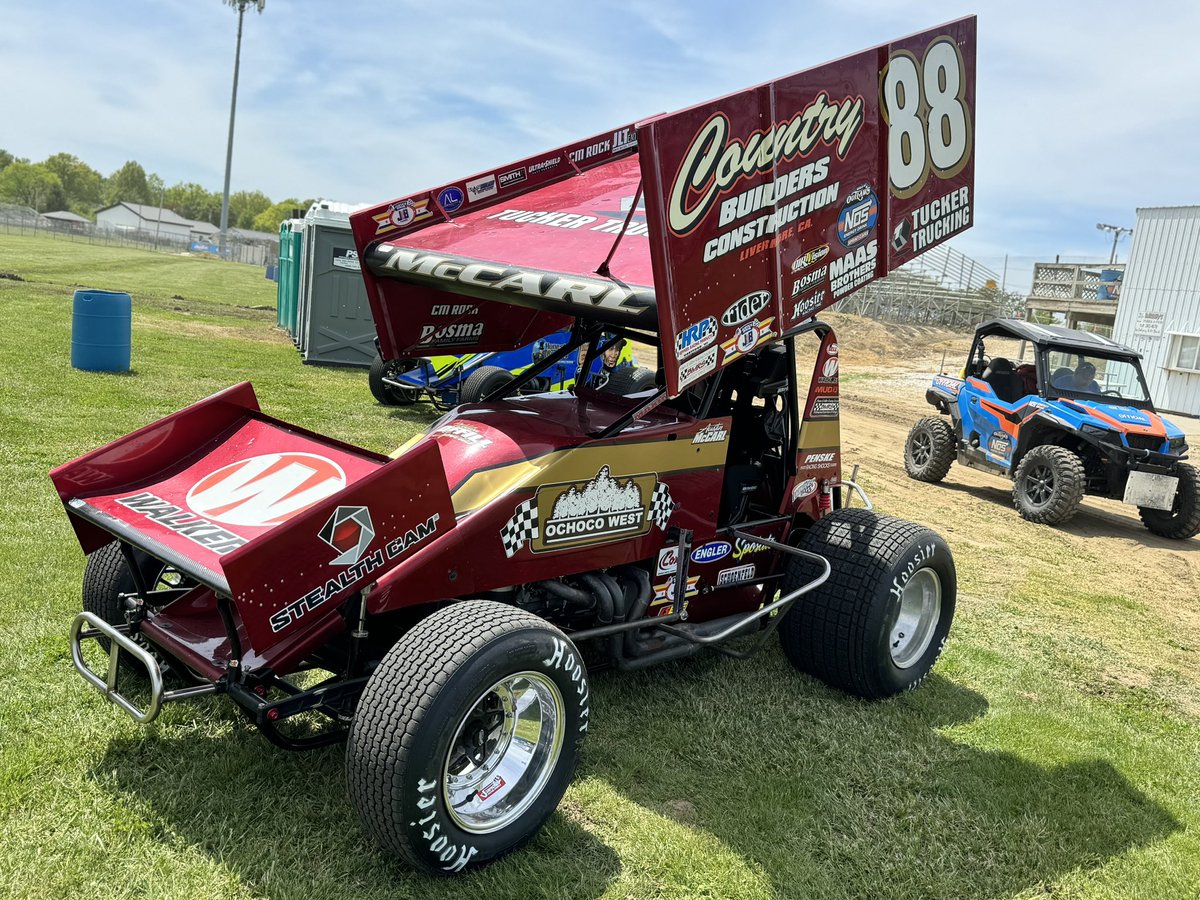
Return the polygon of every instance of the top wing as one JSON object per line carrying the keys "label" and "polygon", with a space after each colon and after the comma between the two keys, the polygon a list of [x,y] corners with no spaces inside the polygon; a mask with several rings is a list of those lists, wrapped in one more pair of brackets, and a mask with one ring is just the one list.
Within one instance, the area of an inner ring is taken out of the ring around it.
{"label": "top wing", "polygon": [[781,336],[841,298],[972,225],[976,20],[969,17],[703,104],[629,126],[452,185],[363,211],[351,218],[385,354],[397,356],[453,347],[462,350],[502,349],[524,343],[577,317],[654,329],[661,335],[664,376],[671,395]]}

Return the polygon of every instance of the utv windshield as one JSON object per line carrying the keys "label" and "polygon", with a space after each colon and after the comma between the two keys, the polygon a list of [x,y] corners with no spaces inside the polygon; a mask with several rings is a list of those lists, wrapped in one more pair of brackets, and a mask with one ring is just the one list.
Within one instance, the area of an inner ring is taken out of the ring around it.
{"label": "utv windshield", "polygon": [[1107,402],[1123,401],[1136,406],[1148,406],[1151,402],[1138,362],[1127,358],[1110,358],[1075,350],[1049,348],[1044,351],[1044,363],[1048,388],[1051,396],[1066,396],[1082,399],[1091,399]]}

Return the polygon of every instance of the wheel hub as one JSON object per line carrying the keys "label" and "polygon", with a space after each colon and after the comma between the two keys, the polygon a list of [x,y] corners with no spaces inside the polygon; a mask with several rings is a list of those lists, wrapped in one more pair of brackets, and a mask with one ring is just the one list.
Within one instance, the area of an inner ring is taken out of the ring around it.
{"label": "wheel hub", "polygon": [[500,680],[477,699],[460,724],[450,746],[443,768],[443,789],[447,810],[457,825],[467,831],[481,834],[498,830],[515,821],[537,799],[553,771],[563,743],[566,714],[561,692],[553,682],[540,673],[527,671]]}
{"label": "wheel hub", "polygon": [[926,567],[914,573],[902,590],[896,620],[891,633],[890,651],[893,662],[898,668],[905,669],[915,665],[924,655],[932,642],[941,614],[941,584],[939,576],[933,569]]}

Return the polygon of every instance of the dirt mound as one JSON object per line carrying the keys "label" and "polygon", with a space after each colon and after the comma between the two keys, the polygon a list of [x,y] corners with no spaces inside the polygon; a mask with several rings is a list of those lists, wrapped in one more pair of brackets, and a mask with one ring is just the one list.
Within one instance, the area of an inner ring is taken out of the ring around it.
{"label": "dirt mound", "polygon": [[942,352],[946,350],[947,360],[964,357],[971,341],[971,334],[933,326],[891,323],[854,315],[828,312],[820,316],[833,326],[838,336],[842,357],[849,363],[860,365],[898,366],[911,369],[913,360],[941,357]]}

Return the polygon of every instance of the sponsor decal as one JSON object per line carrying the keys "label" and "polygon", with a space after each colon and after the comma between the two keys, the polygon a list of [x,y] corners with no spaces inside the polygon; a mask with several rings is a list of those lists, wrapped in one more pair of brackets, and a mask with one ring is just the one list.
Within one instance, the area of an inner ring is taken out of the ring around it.
{"label": "sponsor decal", "polygon": [[477,342],[482,336],[484,332],[484,322],[464,322],[445,325],[427,324],[423,325],[418,345],[424,347],[443,347],[469,345]]}
{"label": "sponsor decal", "polygon": [[911,224],[909,220],[905,218],[900,220],[893,229],[892,242],[893,249],[898,252],[903,250],[911,236],[912,230]]}
{"label": "sponsor decal", "polygon": [[677,359],[684,359],[698,352],[711,344],[715,341],[717,330],[715,318],[710,316],[699,322],[686,327],[676,335],[675,339]]}
{"label": "sponsor decal", "polygon": [[763,544],[743,538],[737,537],[733,554],[734,561],[739,561],[747,556],[767,551],[769,548]]}
{"label": "sponsor decal", "polygon": [[278,632],[298,621],[306,614],[318,608],[326,602],[358,584],[370,574],[425,541],[436,532],[440,514],[435,513],[403,534],[389,541],[385,546],[370,553],[296,600],[281,609],[271,616],[269,621],[273,632]]}
{"label": "sponsor decal", "polygon": [[871,240],[833,261],[829,265],[829,285],[834,297],[839,298],[855,290],[875,277],[878,263],[878,241]]}
{"label": "sponsor decal", "polygon": [[389,255],[384,266],[403,275],[420,277],[435,283],[442,281],[457,283],[556,302],[574,314],[581,308],[591,310],[598,308],[625,313],[636,316],[656,307],[653,294],[642,289],[630,288],[607,281],[579,276],[561,276],[540,272],[530,272],[500,264],[465,260],[385,244],[381,246]]}
{"label": "sponsor decal", "polygon": [[732,547],[727,541],[712,541],[692,550],[690,558],[692,562],[700,564],[713,563],[725,558],[732,552]]}
{"label": "sponsor decal", "polygon": [[682,363],[678,366],[679,387],[682,388],[698,380],[715,370],[717,359],[717,346],[712,348],[693,359]]}
{"label": "sponsor decal", "polygon": [[463,190],[456,186],[450,186],[443,189],[438,196],[437,201],[441,208],[447,213],[453,213],[463,206],[466,200]]}
{"label": "sponsor decal", "polygon": [[[675,578],[654,587],[654,598],[650,605],[651,609],[674,600],[675,590]],[[699,576],[689,576],[687,583],[687,587],[685,591],[685,598],[690,598],[698,595],[698,588]],[[660,616],[669,615],[672,607],[669,607],[667,611],[658,610],[655,614]]]}
{"label": "sponsor decal", "polygon": [[491,174],[466,182],[466,191],[468,196],[471,201],[478,201],[496,195],[498,190],[495,174]]}
{"label": "sponsor decal", "polygon": [[280,452],[252,457],[229,464],[203,477],[190,488],[185,499],[187,506],[200,515],[225,524],[261,527],[277,525],[344,488],[347,483],[345,473],[338,464],[325,457],[310,453]]}
{"label": "sponsor decal", "polygon": [[751,351],[775,337],[775,333],[771,327],[774,321],[774,316],[761,321],[757,319],[738,326],[733,337],[720,345],[723,352],[722,365]]}
{"label": "sponsor decal", "polygon": [[573,151],[568,154],[570,159],[576,163],[584,162],[609,153],[612,149],[612,145],[611,140],[603,140]]}
{"label": "sponsor decal", "polygon": [[[783,163],[809,156],[821,142],[831,148],[841,160],[845,158],[864,123],[864,100],[859,96],[833,100],[823,90],[803,108],[790,117],[747,136],[731,136],[729,120],[724,113],[716,113],[699,128],[683,155],[669,195],[668,208],[668,227],[678,236],[686,235],[704,221],[719,199],[746,179],[777,171]],[[789,178],[790,172],[778,188],[779,179],[770,182],[769,198],[747,199],[745,205],[752,209],[778,205],[780,200],[803,189],[805,177]],[[739,211],[736,196],[731,210],[728,201],[722,204],[722,224],[735,218]],[[823,179],[829,158],[825,156],[821,175]],[[815,173],[809,172],[806,183],[812,183]],[[752,195],[766,184],[747,192]]]}
{"label": "sponsor decal", "polygon": [[840,403],[838,398],[832,397],[817,397],[812,404],[810,412],[810,418],[838,418],[840,411]]}
{"label": "sponsor decal", "polygon": [[501,530],[501,537],[507,556],[511,558],[528,542],[533,552],[543,552],[609,542],[647,533],[652,525],[664,530],[674,506],[668,486],[653,473],[614,476],[606,464],[600,468],[595,477],[585,482],[570,482],[540,486],[533,497],[519,504],[510,519]]}
{"label": "sponsor decal", "polygon": [[844,247],[851,248],[865,241],[876,224],[879,213],[879,202],[871,185],[863,184],[852,191],[845,200],[837,222],[838,238]]}
{"label": "sponsor decal", "polygon": [[492,796],[503,787],[507,784],[501,775],[497,775],[477,791],[477,795],[480,800],[486,800]]}
{"label": "sponsor decal", "polygon": [[374,537],[375,533],[368,508],[364,506],[337,506],[319,533],[319,538],[340,554],[328,564],[333,565],[352,565],[358,562]]}
{"label": "sponsor decal", "polygon": [[215,554],[224,555],[246,544],[247,540],[202,517],[181,508],[150,492],[143,492],[129,497],[117,498],[115,502],[146,518],[156,522]]}
{"label": "sponsor decal", "polygon": [[333,251],[332,264],[334,267],[358,271],[361,269],[358,253],[356,249],[342,249]]}
{"label": "sponsor decal", "polygon": [[614,153],[637,147],[638,142],[636,130],[630,127],[626,127],[612,133],[612,149]]}
{"label": "sponsor decal", "polygon": [[791,265],[791,270],[794,274],[824,259],[830,253],[830,245],[826,243],[817,247],[810,249],[794,260]]}
{"label": "sponsor decal", "polygon": [[803,467],[812,467],[829,465],[834,462],[835,452],[831,451],[829,452],[809,453],[802,457],[801,462]]}
{"label": "sponsor decal", "polygon": [[1002,432],[993,432],[988,441],[988,448],[989,452],[997,456],[1008,456],[1012,445],[1010,436],[1006,433]]}
{"label": "sponsor decal", "polygon": [[839,362],[837,357],[828,357],[825,361],[822,367],[822,372],[818,379],[820,383],[829,384],[836,384],[839,367]]}
{"label": "sponsor decal", "polygon": [[724,442],[727,438],[727,431],[723,423],[711,423],[700,429],[693,438],[693,445]]}
{"label": "sponsor decal", "polygon": [[721,321],[724,326],[735,326],[755,316],[770,304],[772,295],[769,291],[759,290],[748,294],[737,300],[726,309],[722,315]]}
{"label": "sponsor decal", "polygon": [[830,343],[826,349],[827,356],[835,357],[839,355],[839,344],[835,341]]}
{"label": "sponsor decal", "polygon": [[1144,425],[1149,424],[1149,418],[1140,414],[1117,410],[1111,410],[1112,414],[1118,419],[1122,421]]}
{"label": "sponsor decal", "polygon": [[809,478],[796,484],[792,491],[791,498],[793,502],[797,502],[815,493],[817,489],[817,483],[815,479]]}
{"label": "sponsor decal", "polygon": [[825,265],[807,272],[794,282],[791,296],[794,297],[820,285],[825,278],[828,272],[828,265]]}
{"label": "sponsor decal", "polygon": [[420,200],[407,199],[389,205],[386,210],[372,217],[377,222],[376,236],[414,223],[430,217],[432,214],[428,207],[429,202],[428,197]]}
{"label": "sponsor decal", "polygon": [[958,395],[963,385],[960,380],[940,375],[933,378],[933,386],[954,396]]}
{"label": "sponsor decal", "polygon": [[503,189],[525,181],[527,177],[526,167],[518,167],[518,168],[499,174],[497,179],[499,188]]}
{"label": "sponsor decal", "polygon": [[819,383],[813,387],[813,393],[817,395],[833,396],[839,393],[836,377],[830,384],[823,384]]}
{"label": "sponsor decal", "polygon": [[[914,253],[922,252],[933,244],[969,227],[971,223],[971,211],[969,187],[963,186],[947,194],[919,207],[912,212],[912,225],[907,236]],[[900,230],[897,225],[894,241]],[[906,219],[900,225],[908,225]]]}
{"label": "sponsor decal", "polygon": [[748,564],[722,570],[718,574],[716,581],[716,587],[723,587],[746,582],[753,581],[755,576],[756,568],[755,564]]}
{"label": "sponsor decal", "polygon": [[477,315],[479,312],[478,306],[471,304],[439,304],[433,306],[430,311],[430,315],[434,317],[458,317],[468,315]]}
{"label": "sponsor decal", "polygon": [[656,575],[669,574],[673,573],[677,570],[678,560],[678,546],[668,546],[659,551],[656,567]]}
{"label": "sponsor decal", "polygon": [[[597,217],[588,215],[550,211],[533,211],[507,208],[499,212],[491,214],[487,218],[502,221],[508,221],[569,229],[580,229],[596,221]],[[588,229],[594,231],[605,230],[606,224],[602,224]],[[644,229],[640,232],[635,232],[632,225],[626,233],[647,233]],[[620,222],[615,233],[620,233]]]}
{"label": "sponsor decal", "polygon": [[787,195],[794,183],[804,189],[825,180],[828,174],[828,156],[794,170],[780,174],[775,180],[746,191],[721,203],[721,225],[731,222],[750,212],[762,212],[758,216],[725,231],[705,243],[701,258],[704,263],[710,263],[734,251],[739,251],[739,261],[745,261],[763,252],[776,248],[781,241],[789,240],[812,227],[812,213],[837,205],[840,182],[826,184],[793,200],[775,205],[770,201],[777,191]]}
{"label": "sponsor decal", "polygon": [[813,294],[796,302],[793,307],[792,316],[795,321],[810,318],[821,309],[824,304],[827,291],[821,290]]}
{"label": "sponsor decal", "polygon": [[531,176],[557,167],[561,162],[562,156],[556,156],[539,162],[529,166],[528,171]]}
{"label": "sponsor decal", "polygon": [[434,429],[430,434],[434,437],[444,436],[470,446],[483,448],[490,446],[494,443],[470,425],[461,423],[450,423]]}

